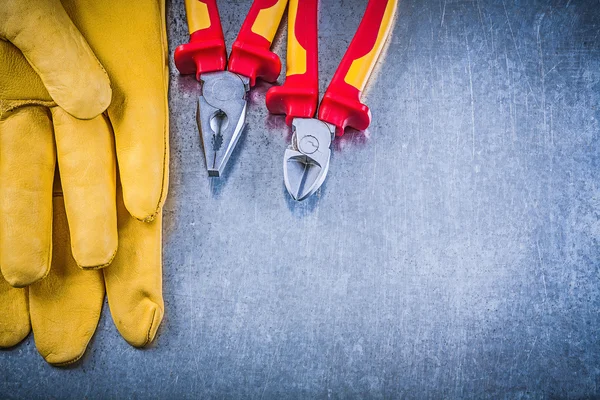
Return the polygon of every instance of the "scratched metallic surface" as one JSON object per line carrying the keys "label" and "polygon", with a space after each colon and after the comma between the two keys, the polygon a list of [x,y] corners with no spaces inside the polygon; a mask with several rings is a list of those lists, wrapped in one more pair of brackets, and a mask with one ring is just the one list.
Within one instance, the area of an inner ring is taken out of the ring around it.
{"label": "scratched metallic surface", "polygon": [[[600,173],[599,101],[600,97],[600,2],[596,0],[477,0],[473,1],[402,0],[395,28],[363,99],[372,107],[373,122],[367,133],[350,132],[337,141],[328,179],[319,193],[304,203],[292,202],[282,181],[282,156],[290,136],[282,118],[268,115],[263,104],[268,84],[261,84],[252,92],[248,115],[249,126],[222,179],[207,179],[195,118],[197,83],[171,69],[171,182],[164,227],[164,286],[167,313],[155,344],[144,352],[129,347],[117,333],[106,309],[86,357],[77,366],[65,370],[48,367],[36,352],[32,337],[14,349],[0,353],[0,397],[151,398],[577,398],[600,396]],[[325,89],[355,30],[364,9],[364,0],[322,0],[320,15],[321,89]],[[219,1],[226,38],[230,47],[251,0]],[[168,3],[169,51],[188,39],[182,0]],[[285,55],[285,31],[279,31],[274,50]]]}

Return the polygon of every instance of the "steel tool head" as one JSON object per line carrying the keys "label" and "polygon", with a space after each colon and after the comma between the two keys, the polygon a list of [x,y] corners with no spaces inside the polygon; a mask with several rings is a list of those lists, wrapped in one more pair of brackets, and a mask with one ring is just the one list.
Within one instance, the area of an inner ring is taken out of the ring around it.
{"label": "steel tool head", "polygon": [[201,74],[202,92],[198,99],[197,122],[201,134],[207,167],[209,176],[220,177],[240,137],[244,127],[247,105],[246,95],[249,89],[249,78],[227,71]]}
{"label": "steel tool head", "polygon": [[292,123],[293,136],[291,145],[286,150],[284,156],[284,180],[287,190],[295,200],[300,201],[308,197],[318,190],[324,181],[328,172],[331,153],[331,145],[335,130],[335,126],[317,119],[303,118],[295,118]]}

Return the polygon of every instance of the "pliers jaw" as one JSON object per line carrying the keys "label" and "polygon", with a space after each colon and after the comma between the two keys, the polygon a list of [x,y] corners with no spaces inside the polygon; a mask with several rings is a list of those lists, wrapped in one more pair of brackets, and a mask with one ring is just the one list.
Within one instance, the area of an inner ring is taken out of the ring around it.
{"label": "pliers jaw", "polygon": [[198,127],[201,134],[208,174],[212,177],[220,177],[238,141],[245,126],[245,121],[247,106],[246,96],[249,89],[249,78],[227,71],[219,71],[199,75],[202,87],[201,94],[198,99],[197,118]]}
{"label": "pliers jaw", "polygon": [[313,118],[294,118],[292,125],[293,134],[291,144],[285,151],[283,165],[285,186],[292,197],[298,201],[302,201],[317,191],[321,186],[326,178],[330,162],[332,141],[335,134],[335,126]]}

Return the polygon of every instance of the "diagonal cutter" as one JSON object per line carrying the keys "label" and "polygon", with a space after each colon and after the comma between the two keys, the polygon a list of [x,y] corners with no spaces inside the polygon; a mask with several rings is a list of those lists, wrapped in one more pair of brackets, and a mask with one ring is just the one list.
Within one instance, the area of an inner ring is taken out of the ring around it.
{"label": "diagonal cutter", "polygon": [[281,86],[271,88],[267,93],[266,99],[267,107],[272,114],[286,114],[286,123],[292,127],[292,142],[285,152],[283,165],[285,187],[295,200],[303,200],[318,190],[326,178],[329,167],[332,141],[336,134],[342,136],[346,127],[365,130],[371,122],[371,114],[369,108],[359,100],[389,34],[398,0],[369,0],[363,17],[356,33],[335,74],[324,96],[319,109],[318,118],[314,118],[318,106],[319,94],[318,61],[318,0],[289,0],[288,16],[287,75],[285,83]]}

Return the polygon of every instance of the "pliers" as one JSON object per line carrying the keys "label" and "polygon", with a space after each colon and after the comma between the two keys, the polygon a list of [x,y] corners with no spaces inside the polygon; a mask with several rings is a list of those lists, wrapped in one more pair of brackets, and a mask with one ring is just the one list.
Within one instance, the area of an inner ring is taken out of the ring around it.
{"label": "pliers", "polygon": [[190,36],[189,43],[178,46],[174,55],[176,67],[183,74],[196,74],[197,79],[201,84],[201,91],[198,98],[197,123],[201,134],[208,174],[217,177],[221,175],[244,129],[247,105],[247,92],[255,85],[258,78],[273,83],[279,76],[281,69],[281,62],[278,56],[269,50],[287,5],[287,0],[255,0],[233,45],[228,64],[225,43],[216,0],[185,0],[186,11]]}
{"label": "pliers", "polygon": [[269,89],[266,96],[267,109],[273,114],[286,114],[286,123],[292,126],[292,143],[284,153],[284,182],[289,193],[296,200],[303,200],[319,189],[326,177],[329,168],[332,141],[335,135],[342,136],[346,127],[365,130],[371,122],[371,113],[368,107],[359,100],[391,29],[398,0],[370,0],[358,29],[327,90],[319,108],[318,119],[314,118],[318,105],[319,96],[318,65],[318,0],[289,0],[288,19],[287,78],[283,85]]}

